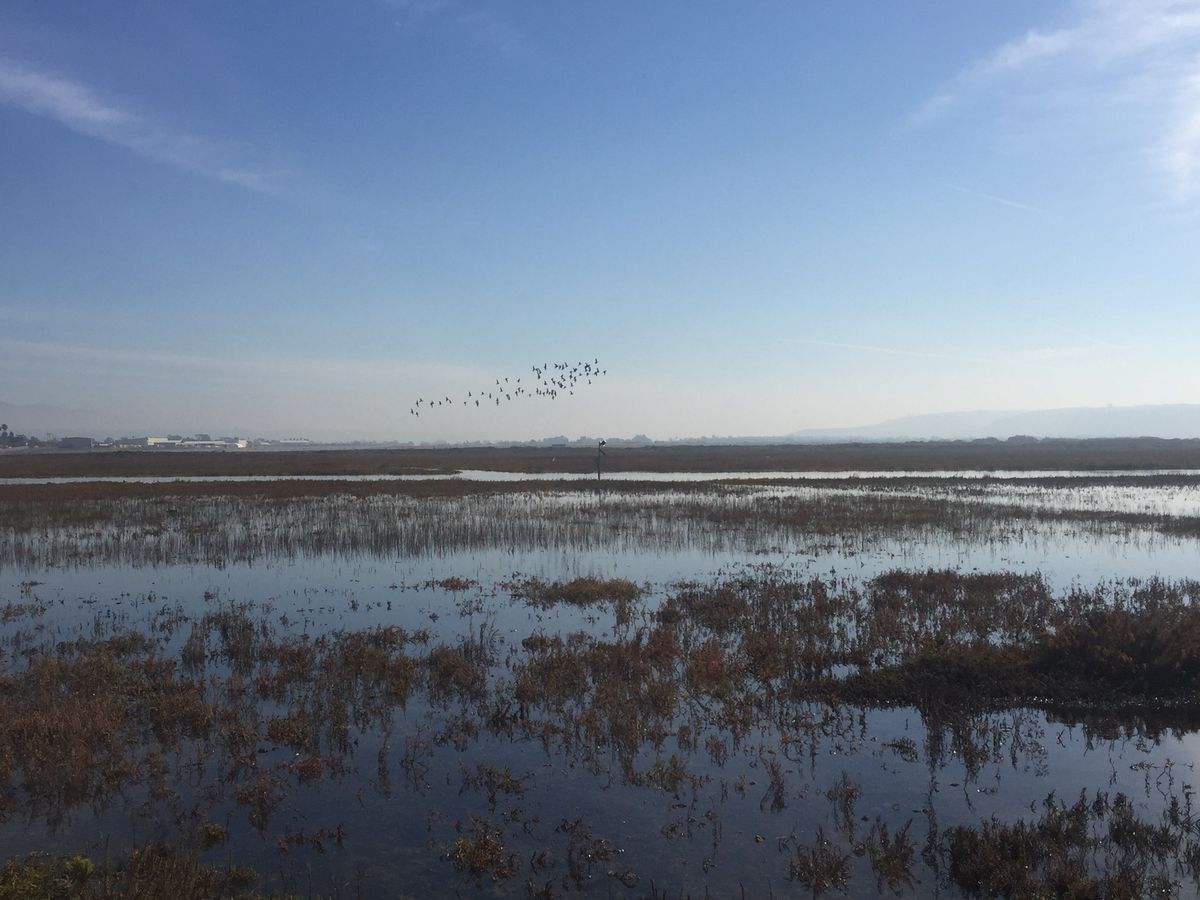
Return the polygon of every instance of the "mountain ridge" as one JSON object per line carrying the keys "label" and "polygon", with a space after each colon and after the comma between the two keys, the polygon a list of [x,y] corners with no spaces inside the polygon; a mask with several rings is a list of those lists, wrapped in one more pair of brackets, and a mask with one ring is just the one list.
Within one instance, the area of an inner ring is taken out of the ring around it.
{"label": "mountain ridge", "polygon": [[1147,404],[1134,406],[1066,407],[1038,410],[969,410],[904,416],[870,425],[854,427],[803,429],[787,434],[790,440],[963,440],[1025,436],[1040,438],[1108,438],[1131,437],[1200,438],[1200,404]]}

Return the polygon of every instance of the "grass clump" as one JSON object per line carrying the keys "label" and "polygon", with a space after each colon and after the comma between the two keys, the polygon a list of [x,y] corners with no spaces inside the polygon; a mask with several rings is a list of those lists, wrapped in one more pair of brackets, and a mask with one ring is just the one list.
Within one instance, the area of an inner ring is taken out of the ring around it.
{"label": "grass clump", "polygon": [[949,873],[954,884],[970,896],[1031,898],[1051,896],[1127,898],[1174,894],[1170,876],[1181,841],[1181,833],[1167,823],[1156,825],[1138,819],[1128,798],[1119,794],[1111,801],[1101,791],[1090,803],[1084,793],[1071,806],[1055,800],[1053,793],[1045,799],[1041,816],[1034,820],[1003,823],[993,818],[976,827],[958,826],[942,832],[942,848],[949,861]]}
{"label": "grass clump", "polygon": [[447,854],[456,869],[467,872],[479,882],[484,875],[488,875],[495,881],[501,881],[516,875],[518,863],[516,855],[506,852],[500,830],[479,817],[472,817],[469,830],[459,826],[461,833],[452,844]]}
{"label": "grass clump", "polygon": [[1033,660],[1033,670],[1057,682],[1073,695],[1101,691],[1113,694],[1137,694],[1160,698],[1195,696],[1200,689],[1200,613],[1191,607],[1156,605],[1152,608],[1136,609],[1123,608],[1090,610],[1073,621],[1063,623],[1056,632],[1042,637]]}
{"label": "grass clump", "polygon": [[789,864],[789,878],[810,889],[815,896],[832,888],[844,890],[849,879],[849,856],[834,848],[825,837],[823,832],[819,828],[813,845],[798,847],[794,857]]}
{"label": "grass clump", "polygon": [[585,607],[606,603],[617,605],[629,604],[640,598],[643,590],[631,580],[619,578],[605,579],[588,576],[565,581],[546,582],[535,578],[526,579],[510,586],[513,596],[533,606],[548,608],[558,604]]}
{"label": "grass clump", "polygon": [[[867,616],[857,655],[862,665],[843,679],[826,678],[822,687],[801,684],[798,688],[862,704],[880,706],[911,704],[923,709],[973,709],[1025,703],[1051,707],[1077,704],[1143,708],[1162,704],[1191,708],[1200,707],[1200,603],[1200,591],[1194,583],[1132,582],[1130,588],[1074,592],[1052,600],[1036,626],[1014,608],[1028,600],[1038,607],[1042,602],[1041,578],[1001,574],[956,576],[945,573],[924,573],[911,579],[892,572],[873,583],[884,594],[868,593],[866,602],[883,616]],[[913,598],[918,592],[924,599],[911,600],[918,607],[934,596],[966,602],[973,612],[940,613],[930,605],[921,613],[893,605],[897,597]],[[901,608],[922,622],[919,630],[907,633],[892,610]]]}
{"label": "grass clump", "polygon": [[478,586],[478,582],[476,580],[459,576],[450,576],[431,582],[432,585],[446,591],[453,592],[462,592]]}
{"label": "grass clump", "polygon": [[442,645],[432,649],[427,658],[431,689],[436,695],[443,696],[453,695],[466,696],[476,695],[482,690],[485,679],[485,672],[473,662],[462,648]]}
{"label": "grass clump", "polygon": [[259,877],[253,869],[243,866],[214,866],[201,863],[195,854],[166,844],[151,844],[132,849],[126,858],[111,864],[99,865],[83,854],[57,857],[37,852],[23,858],[10,858],[0,868],[0,900],[158,900],[169,897],[175,900],[217,900],[230,897],[241,897],[247,900],[284,900],[284,895],[268,895],[250,891]]}
{"label": "grass clump", "polygon": [[731,583],[723,583],[712,586],[686,585],[671,597],[658,614],[660,621],[674,622],[685,616],[715,633],[727,633],[742,623],[750,611],[749,603]]}
{"label": "grass clump", "polygon": [[74,804],[99,801],[124,786],[149,776],[154,767],[146,763],[175,747],[182,738],[205,735],[213,722],[212,709],[197,686],[177,677],[175,661],[159,657],[145,638],[124,636],[107,641],[60,644],[54,651],[30,657],[26,669],[0,674],[0,791],[16,780],[25,793],[27,808],[44,813],[50,822],[58,821]]}

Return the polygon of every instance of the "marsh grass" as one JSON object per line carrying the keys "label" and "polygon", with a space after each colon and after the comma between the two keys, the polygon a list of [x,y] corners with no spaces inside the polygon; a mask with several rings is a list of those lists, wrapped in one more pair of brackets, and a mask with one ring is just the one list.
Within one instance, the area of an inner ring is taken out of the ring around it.
{"label": "marsh grass", "polygon": [[873,872],[877,879],[877,891],[883,895],[885,886],[892,893],[899,894],[913,885],[914,846],[908,834],[912,821],[908,822],[894,833],[884,821],[876,819],[863,845]]}
{"label": "marsh grass", "polygon": [[[1025,536],[1056,527],[1092,536],[1164,535],[1173,539],[1200,535],[1200,516],[1111,509],[1104,506],[1059,509],[1051,503],[1022,505],[1029,490],[1005,503],[1003,488],[995,488],[998,503],[974,503],[980,486],[971,479],[952,480],[949,487],[898,484],[886,479],[810,484],[674,484],[612,483],[599,497],[588,483],[379,483],[280,482],[263,486],[238,484],[0,486],[0,566],[25,570],[110,563],[140,566],[177,563],[226,564],[266,559],[327,556],[387,559],[515,547],[531,551],[559,548],[628,550],[697,548],[709,552],[746,551],[824,542],[859,547],[882,540],[972,538],[975,542]],[[464,592],[470,579],[451,579],[443,589]]]}
{"label": "marsh grass", "polygon": [[535,607],[548,608],[558,604],[585,607],[601,604],[611,604],[615,607],[631,604],[642,596],[642,589],[631,580],[618,578],[607,579],[589,576],[576,578],[565,582],[548,582],[535,578],[524,579],[505,585],[513,597]]}
{"label": "marsh grass", "polygon": [[794,857],[789,864],[789,874],[790,878],[807,888],[816,896],[833,888],[844,889],[848,883],[850,872],[849,862],[850,857],[828,841],[822,830],[818,830],[816,837],[812,845],[808,846],[803,845],[797,848]]}
{"label": "marsh grass", "polygon": [[854,702],[966,708],[1027,702],[1034,705],[1079,704],[1150,706],[1164,704],[1195,708],[1200,701],[1200,582],[1165,583],[1157,578],[1123,587],[1086,591],[1075,587],[1062,597],[1054,597],[1038,576],[959,576],[952,572],[886,573],[871,584],[881,588],[883,616],[868,625],[876,630],[864,652],[882,665],[861,669],[833,689]]}
{"label": "marsh grass", "polygon": [[457,825],[461,833],[448,848],[447,855],[456,868],[467,872],[477,880],[481,880],[485,875],[497,882],[517,875],[519,861],[515,854],[505,850],[501,830],[480,817],[473,817],[469,826]]}
{"label": "marsh grass", "polygon": [[[194,738],[208,731],[213,723],[213,710],[199,686],[179,676],[175,662],[155,655],[150,641],[137,633],[105,641],[61,644],[52,652],[31,657],[25,670],[0,674],[0,788],[19,772],[23,798],[21,806],[57,823],[76,805],[97,802],[125,784],[152,776],[154,759],[184,738]],[[0,804],[7,795],[0,790]],[[8,802],[17,802],[10,792]]]}
{"label": "marsh grass", "polygon": [[[453,641],[388,624],[306,635],[251,604],[211,600],[195,620],[172,608],[142,629],[125,628],[102,639],[49,640],[0,658],[0,802],[4,810],[63,824],[76,809],[106,810],[130,797],[171,812],[200,847],[237,849],[239,834],[292,853],[328,851],[354,830],[294,818],[310,793],[354,784],[390,795],[394,765],[414,797],[457,785],[462,812],[453,835],[431,823],[430,845],[469,878],[481,883],[524,875],[539,886],[582,886],[617,848],[583,819],[540,816],[539,765],[519,768],[479,755],[484,747],[525,746],[558,771],[572,771],[646,795],[669,811],[664,841],[710,828],[715,852],[720,829],[702,816],[705,792],[745,795],[769,818],[811,809],[796,770],[831,750],[864,745],[864,709],[902,704],[924,719],[923,742],[895,736],[878,747],[880,757],[937,771],[952,759],[970,778],[1008,753],[1038,759],[1036,724],[1013,704],[1069,714],[1070,709],[1173,710],[1181,723],[1200,721],[1200,588],[1195,582],[1135,581],[1055,592],[1037,575],[894,570],[863,582],[819,578],[780,565],[753,565],[727,570],[709,581],[674,584],[662,595],[623,580],[515,581],[496,591],[472,585],[485,602],[567,603],[604,614],[592,630],[561,634],[542,630],[505,640],[488,613],[467,616]],[[1166,862],[1200,858],[1188,798],[1164,823],[1147,823],[1126,799],[1094,800],[1085,809],[1053,803],[1032,823],[988,821],[932,831],[920,860],[961,892],[991,897],[1020,859],[1032,892],[1056,885],[1096,891],[1149,890],[1173,875]],[[906,824],[860,817],[866,791],[845,772],[824,791],[822,820],[832,831],[789,846],[785,872],[810,893],[843,888],[867,868],[878,890],[904,890],[915,881],[916,854]],[[191,883],[186,855],[143,860]],[[202,889],[226,890],[210,871]],[[1125,725],[1139,741],[1147,728]]]}
{"label": "marsh grass", "polygon": [[[1195,582],[1120,581],[1056,591],[1038,574],[899,569],[860,579],[779,565],[731,566],[708,578],[654,586],[618,578],[434,577],[404,587],[428,592],[444,616],[436,634],[387,624],[313,630],[254,602],[229,602],[226,589],[206,590],[198,611],[147,598],[139,621],[112,606],[75,631],[58,626],[36,576],[40,567],[199,562],[212,565],[277,558],[408,559],[487,549],[647,551],[870,546],[871,542],[1020,540],[1056,529],[1076,535],[1189,534],[1189,517],[1073,507],[1056,501],[1060,486],[1041,478],[1023,486],[1026,508],[993,502],[1006,489],[914,480],[803,485],[589,485],[188,485],[0,488],[0,566],[31,569],[0,613],[0,815],[69,832],[76,822],[130,820],[131,832],[115,836],[119,863],[10,859],[4,875],[88,888],[78,896],[154,896],[168,876],[198,897],[245,894],[255,885],[228,880],[246,858],[267,872],[300,871],[312,856],[380,843],[359,829],[358,810],[387,801],[427,815],[420,838],[396,850],[416,868],[443,870],[416,883],[433,891],[457,877],[464,893],[520,877],[538,897],[610,886],[679,897],[739,866],[760,867],[758,889],[789,875],[807,893],[933,890],[978,896],[1139,895],[1194,876],[1200,857],[1189,791],[1146,769],[1146,789],[1168,806],[1161,822],[1127,798],[1089,797],[1084,811],[1053,801],[1027,820],[962,817],[946,825],[929,812],[922,842],[910,836],[907,807],[893,818],[884,799],[851,778],[854,755],[872,753],[901,777],[936,779],[947,770],[985,795],[985,773],[1004,766],[1042,772],[1049,724],[1083,728],[1089,742],[1148,747],[1169,729],[1185,734],[1200,725],[1200,589]],[[721,818],[744,799],[766,835],[805,820],[805,839],[784,838],[775,861],[733,862]],[[605,813],[609,799],[636,806],[656,844],[624,849],[588,813]],[[686,887],[664,894],[657,853],[688,856]],[[914,730],[870,734],[868,712],[902,706]],[[144,821],[182,836],[177,850],[137,846]],[[598,797],[577,809],[585,785]],[[228,858],[225,870],[196,853]]]}
{"label": "marsh grass", "polygon": [[[609,448],[611,470],[675,472],[1007,469],[1011,470],[1166,469],[1200,468],[1200,441],[1145,438],[1063,439],[1032,442],[954,441],[887,443],[740,445],[681,445]],[[103,475],[365,475],[484,470],[519,472],[590,472],[594,446],[562,448],[504,447],[459,448],[333,449],[293,451],[272,450],[231,453],[156,450],[73,453],[8,453],[0,455],[0,477]]]}
{"label": "marsh grass", "polygon": [[1006,824],[994,819],[972,826],[955,826],[941,835],[941,852],[946,857],[952,881],[971,897],[1030,897],[1053,896],[1133,898],[1174,894],[1174,879],[1179,863],[1195,877],[1196,844],[1190,821],[1146,822],[1135,814],[1129,798],[1121,794],[1111,797],[1098,791],[1090,801],[1084,793],[1070,806],[1051,795],[1044,800],[1040,817]]}
{"label": "marsh grass", "polygon": [[227,897],[240,897],[249,900],[284,900],[284,895],[256,893],[251,890],[259,876],[253,869],[243,866],[217,866],[201,862],[196,855],[165,844],[150,844],[133,849],[126,858],[114,863],[97,864],[85,855],[58,857],[36,853],[21,859],[10,859],[0,867],[0,900],[156,900],[169,897],[181,900],[216,900]]}

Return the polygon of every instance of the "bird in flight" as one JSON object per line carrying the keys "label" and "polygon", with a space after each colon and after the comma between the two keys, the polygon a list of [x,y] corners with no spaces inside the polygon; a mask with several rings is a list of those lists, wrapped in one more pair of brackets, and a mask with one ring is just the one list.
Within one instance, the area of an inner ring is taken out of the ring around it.
{"label": "bird in flight", "polygon": [[[530,369],[535,387],[528,389],[524,388],[521,376],[502,376],[494,378],[493,390],[484,389],[467,391],[461,402],[463,406],[469,406],[472,400],[476,408],[480,408],[480,400],[486,397],[497,406],[519,400],[556,400],[561,395],[574,396],[576,391],[593,384],[602,376],[607,375],[607,369],[599,369],[599,357],[594,357],[591,362],[577,361],[546,362],[540,365],[534,364]],[[423,403],[428,411],[436,407],[453,407],[458,405],[450,395],[444,395],[444,399],[436,400],[417,399],[410,407],[410,415],[420,418],[420,408]]]}

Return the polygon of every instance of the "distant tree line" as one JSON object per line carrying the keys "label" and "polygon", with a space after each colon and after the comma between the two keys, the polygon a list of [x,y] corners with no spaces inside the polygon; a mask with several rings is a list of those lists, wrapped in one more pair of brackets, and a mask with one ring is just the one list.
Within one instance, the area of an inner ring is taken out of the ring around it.
{"label": "distant tree line", "polygon": [[36,438],[28,437],[27,435],[13,432],[6,423],[0,423],[0,448],[10,448],[32,446],[39,446],[42,442]]}

